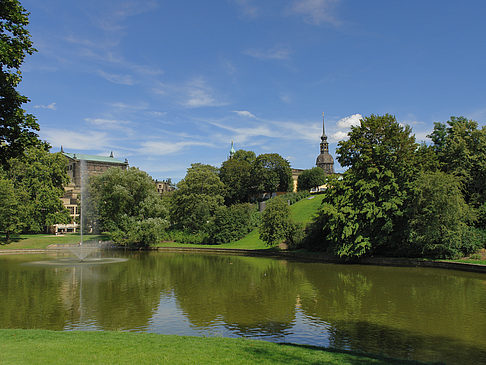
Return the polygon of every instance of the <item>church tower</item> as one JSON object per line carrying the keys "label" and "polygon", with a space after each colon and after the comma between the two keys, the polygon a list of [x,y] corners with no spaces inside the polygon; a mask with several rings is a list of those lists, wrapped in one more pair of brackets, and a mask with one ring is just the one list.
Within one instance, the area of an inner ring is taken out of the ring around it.
{"label": "church tower", "polygon": [[321,138],[320,149],[320,153],[316,161],[316,166],[322,168],[327,176],[334,173],[333,163],[333,157],[329,153],[329,144],[327,141],[327,137],[325,133],[324,118],[324,113],[322,113],[323,121],[323,132]]}

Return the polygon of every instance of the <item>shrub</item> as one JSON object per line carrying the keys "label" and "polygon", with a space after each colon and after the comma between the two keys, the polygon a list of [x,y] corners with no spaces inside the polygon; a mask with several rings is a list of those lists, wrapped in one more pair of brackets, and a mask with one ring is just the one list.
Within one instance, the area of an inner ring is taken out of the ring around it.
{"label": "shrub", "polygon": [[254,206],[245,202],[244,204],[237,204],[227,207],[224,206],[220,207],[216,210],[209,234],[210,242],[217,244],[226,243],[237,240],[243,237],[254,228],[257,220],[258,214]]}
{"label": "shrub", "polygon": [[262,213],[260,227],[260,238],[268,245],[274,245],[284,240],[288,235],[291,226],[290,209],[287,202],[280,197],[276,197],[268,201],[266,208]]}
{"label": "shrub", "polygon": [[113,242],[120,245],[130,247],[147,247],[157,243],[162,237],[165,230],[168,226],[168,221],[161,218],[150,218],[142,220],[135,219],[137,218],[125,216],[122,220],[117,229],[110,232],[110,237]]}

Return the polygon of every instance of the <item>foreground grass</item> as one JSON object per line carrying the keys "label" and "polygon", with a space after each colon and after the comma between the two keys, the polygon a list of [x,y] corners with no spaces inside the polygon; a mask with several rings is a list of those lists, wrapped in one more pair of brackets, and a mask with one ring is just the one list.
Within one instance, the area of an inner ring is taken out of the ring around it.
{"label": "foreground grass", "polygon": [[410,362],[368,355],[338,351],[314,347],[285,344],[277,344],[261,341],[241,339],[188,337],[184,336],[172,336],[142,333],[112,332],[61,332],[42,330],[0,330],[0,363],[5,364],[153,364],[169,363],[174,364],[208,364],[213,363],[250,364],[258,363],[271,364],[305,364],[410,364]]}
{"label": "foreground grass", "polygon": [[324,197],[323,193],[318,195],[313,195],[307,198],[305,198],[296,203],[291,206],[291,217],[295,222],[300,223],[306,224],[310,223],[316,214],[321,204]]}
{"label": "foreground grass", "polygon": [[[0,240],[0,250],[7,249],[5,250],[18,249],[44,249],[53,244],[74,244],[80,241],[80,234],[70,234],[55,236],[57,235],[45,234],[23,234],[19,235],[13,236],[10,243],[5,243],[5,240]],[[106,240],[108,236],[100,235],[83,235],[83,241],[94,240]]]}

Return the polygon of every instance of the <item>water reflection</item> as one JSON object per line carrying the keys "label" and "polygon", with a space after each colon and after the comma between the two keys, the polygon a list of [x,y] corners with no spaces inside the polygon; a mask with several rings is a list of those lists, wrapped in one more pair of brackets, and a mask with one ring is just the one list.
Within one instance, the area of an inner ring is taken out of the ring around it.
{"label": "water reflection", "polygon": [[94,329],[140,331],[186,335],[217,335],[233,337],[241,336],[332,347],[384,354],[390,356],[430,361],[445,361],[449,363],[486,362],[486,279],[484,275],[431,269],[360,266],[344,266],[236,256],[166,253],[162,254],[130,253],[128,261],[105,265],[83,265],[70,267],[34,266],[21,263],[53,258],[44,256],[0,256],[0,328]]}

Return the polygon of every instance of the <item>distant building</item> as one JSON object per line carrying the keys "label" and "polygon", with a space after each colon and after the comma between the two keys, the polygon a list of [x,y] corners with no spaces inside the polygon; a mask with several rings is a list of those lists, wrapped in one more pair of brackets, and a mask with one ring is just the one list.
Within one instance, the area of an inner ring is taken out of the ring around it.
{"label": "distant building", "polygon": [[113,153],[108,157],[93,155],[70,153],[64,153],[61,146],[61,152],[67,159],[67,172],[71,182],[65,188],[65,194],[61,199],[65,207],[69,210],[71,218],[71,223],[67,224],[55,224],[53,227],[53,233],[58,233],[77,232],[79,229],[78,221],[80,216],[79,205],[81,190],[81,180],[83,171],[81,165],[83,165],[87,177],[96,175],[100,175],[112,167],[120,168],[125,171],[128,167],[128,160],[120,160],[113,157]]}
{"label": "distant building", "polygon": [[292,169],[293,190],[293,192],[297,192],[298,184],[298,178],[303,171],[306,171],[303,169]]}
{"label": "distant building", "polygon": [[171,179],[166,179],[168,180],[163,180],[161,181],[155,180],[155,183],[156,189],[159,194],[162,194],[176,190],[175,189],[174,185],[171,181]]}
{"label": "distant building", "polygon": [[323,115],[323,132],[321,138],[320,149],[320,153],[317,158],[316,162],[316,166],[322,168],[327,175],[334,174],[334,167],[333,169],[334,162],[332,157],[329,152],[329,144],[327,141],[327,137],[325,133],[324,118],[324,112]]}
{"label": "distant building", "polygon": [[229,159],[231,159],[234,155],[236,152],[234,148],[234,144],[232,140],[231,142],[231,148],[229,154]]}

